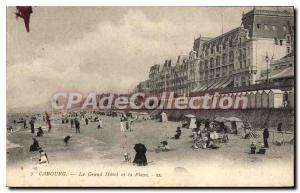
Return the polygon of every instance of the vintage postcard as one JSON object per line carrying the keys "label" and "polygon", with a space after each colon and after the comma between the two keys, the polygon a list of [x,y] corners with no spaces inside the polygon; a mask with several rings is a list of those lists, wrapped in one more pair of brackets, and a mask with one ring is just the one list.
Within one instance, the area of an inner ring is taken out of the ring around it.
{"label": "vintage postcard", "polygon": [[11,6],[6,8],[7,32],[7,87],[6,100],[7,104],[6,159],[7,186],[12,187],[294,187],[295,169],[294,133],[295,127],[295,84],[295,22],[294,7],[101,7],[75,7]]}

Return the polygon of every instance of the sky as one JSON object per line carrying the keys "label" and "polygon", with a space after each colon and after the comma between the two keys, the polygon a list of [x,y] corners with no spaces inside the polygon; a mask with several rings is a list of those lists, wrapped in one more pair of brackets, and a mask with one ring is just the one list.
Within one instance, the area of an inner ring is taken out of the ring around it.
{"label": "sky", "polygon": [[214,37],[222,33],[222,22],[224,32],[240,26],[242,13],[249,11],[253,7],[33,7],[33,13],[30,19],[30,33],[26,32],[24,23],[21,18],[16,19],[14,14],[16,11],[15,7],[7,7],[7,109],[32,107],[48,102],[53,94],[59,91],[77,91],[82,93],[95,92],[100,93],[104,92],[127,93],[131,90],[141,81],[147,79],[150,66],[154,64],[161,64],[167,59],[175,60],[177,56],[187,54],[192,48],[194,38],[201,36]]}

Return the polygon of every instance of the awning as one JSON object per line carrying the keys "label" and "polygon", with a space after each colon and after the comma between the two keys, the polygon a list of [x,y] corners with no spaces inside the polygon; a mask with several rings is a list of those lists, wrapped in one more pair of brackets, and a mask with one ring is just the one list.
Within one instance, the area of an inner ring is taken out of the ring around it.
{"label": "awning", "polygon": [[232,84],[234,80],[232,79],[234,78],[230,78],[229,80],[222,85],[221,84],[220,88],[224,88],[231,84],[231,82]]}
{"label": "awning", "polygon": [[228,81],[230,80],[228,79],[224,79],[220,82],[218,82],[220,83],[216,85],[215,88],[217,89],[218,88]]}
{"label": "awning", "polygon": [[213,82],[208,83],[207,88],[211,87],[212,85],[216,83],[216,81],[211,81]]}
{"label": "awning", "polygon": [[192,92],[199,92],[201,87],[204,85],[201,84],[199,85],[194,89],[193,90]]}
{"label": "awning", "polygon": [[192,92],[199,92],[201,91],[215,89],[220,88],[224,88],[231,84],[233,82],[233,78],[229,78],[225,79],[222,79],[213,81],[209,83],[205,83],[201,84],[195,88]]}
{"label": "awning", "polygon": [[270,77],[269,79],[279,79],[283,78],[294,77],[294,67],[289,67],[276,74]]}
{"label": "awning", "polygon": [[207,89],[208,85],[206,82],[205,84],[204,84],[200,87],[199,91],[203,91]]}
{"label": "awning", "polygon": [[221,82],[221,80],[218,80],[214,82],[209,88],[210,89],[215,89],[215,86]]}

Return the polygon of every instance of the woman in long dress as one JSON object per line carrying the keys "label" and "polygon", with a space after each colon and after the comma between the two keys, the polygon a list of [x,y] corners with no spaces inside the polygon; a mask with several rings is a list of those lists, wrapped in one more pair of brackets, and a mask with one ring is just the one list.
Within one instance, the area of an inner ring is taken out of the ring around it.
{"label": "woman in long dress", "polygon": [[134,149],[136,152],[136,153],[133,163],[138,165],[139,166],[145,166],[149,163],[147,163],[146,153],[147,149],[144,144],[138,143],[139,144],[135,144]]}
{"label": "woman in long dress", "polygon": [[125,130],[123,122],[123,119],[121,117],[120,126],[120,131],[122,132],[126,131]]}
{"label": "woman in long dress", "polygon": [[99,129],[103,129],[103,123],[101,118],[99,116],[98,121],[98,127]]}

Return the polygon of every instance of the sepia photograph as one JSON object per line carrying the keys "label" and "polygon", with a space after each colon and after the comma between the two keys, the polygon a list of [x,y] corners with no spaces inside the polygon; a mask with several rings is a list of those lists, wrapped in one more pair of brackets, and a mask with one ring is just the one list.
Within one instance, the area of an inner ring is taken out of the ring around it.
{"label": "sepia photograph", "polygon": [[196,6],[8,6],[6,10],[6,186],[11,187],[212,187],[264,187],[295,188],[295,38],[295,9],[291,6],[249,6],[245,7],[233,6],[222,7]]}

